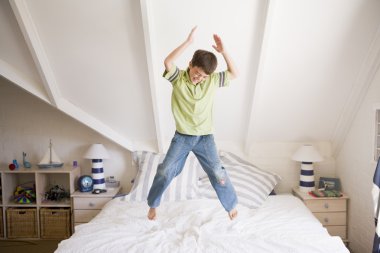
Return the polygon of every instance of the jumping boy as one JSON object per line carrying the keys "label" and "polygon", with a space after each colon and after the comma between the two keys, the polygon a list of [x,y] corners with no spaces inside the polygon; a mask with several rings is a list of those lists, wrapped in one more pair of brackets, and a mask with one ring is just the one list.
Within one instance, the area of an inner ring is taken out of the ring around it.
{"label": "jumping boy", "polygon": [[172,95],[172,111],[176,125],[176,131],[168,151],[162,163],[158,165],[157,171],[147,199],[150,208],[147,216],[151,220],[156,219],[156,208],[159,206],[162,194],[175,176],[179,175],[182,170],[189,152],[192,151],[195,155],[208,176],[212,185],[215,190],[220,201],[224,208],[228,213],[231,220],[237,216],[237,211],[235,207],[237,203],[237,197],[234,189],[224,167],[221,165],[213,135],[213,119],[212,115],[214,96],[217,88],[227,86],[230,80],[236,77],[237,71],[223,45],[222,41],[218,35],[213,36],[216,45],[212,47],[222,55],[227,65],[227,70],[223,72],[214,73],[217,66],[217,58],[213,53],[203,50],[197,50],[189,64],[187,70],[181,70],[172,63],[193,41],[194,33],[197,27],[194,27],[185,41],[167,56],[164,62],[165,68],[164,77],[171,82],[173,88]]}

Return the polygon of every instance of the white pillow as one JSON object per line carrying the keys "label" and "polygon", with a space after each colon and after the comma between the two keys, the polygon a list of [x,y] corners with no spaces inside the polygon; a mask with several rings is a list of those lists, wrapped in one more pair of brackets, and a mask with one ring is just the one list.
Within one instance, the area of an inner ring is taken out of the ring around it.
{"label": "white pillow", "polygon": [[[130,192],[126,197],[127,200],[134,201],[147,201],[147,197],[155,175],[157,170],[157,166],[162,162],[165,157],[165,154],[160,154],[144,151],[137,151],[133,153],[133,158],[139,169],[132,188]],[[173,179],[161,198],[161,201],[176,201],[197,198],[199,197],[199,192],[197,183],[198,179],[196,169],[199,164],[195,157],[189,155],[182,171],[178,176]]]}
{"label": "white pillow", "polygon": [[[282,179],[279,175],[258,168],[254,165],[229,152],[221,152],[220,157],[222,165],[226,170],[235,189],[238,199],[238,203],[246,206],[250,208],[258,208],[267,198],[277,184]],[[200,178],[199,185],[200,193],[202,197],[211,198],[217,198],[215,191],[212,187],[208,177]]]}

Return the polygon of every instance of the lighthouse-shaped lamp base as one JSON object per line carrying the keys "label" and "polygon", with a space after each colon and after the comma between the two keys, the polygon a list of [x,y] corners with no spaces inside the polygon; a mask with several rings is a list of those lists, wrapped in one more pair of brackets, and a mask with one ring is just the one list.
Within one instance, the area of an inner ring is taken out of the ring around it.
{"label": "lighthouse-shaped lamp base", "polygon": [[94,191],[96,189],[106,189],[104,172],[103,167],[103,160],[101,159],[92,159],[92,171],[93,187]]}
{"label": "lighthouse-shaped lamp base", "polygon": [[302,162],[301,165],[300,179],[300,183],[299,188],[301,192],[307,192],[314,191],[315,189],[314,172],[313,167],[313,163],[311,162]]}

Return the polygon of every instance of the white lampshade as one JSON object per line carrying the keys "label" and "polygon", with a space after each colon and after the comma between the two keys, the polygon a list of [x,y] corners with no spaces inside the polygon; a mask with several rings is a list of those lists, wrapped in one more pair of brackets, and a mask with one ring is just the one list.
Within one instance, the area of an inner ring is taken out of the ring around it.
{"label": "white lampshade", "polygon": [[306,144],[302,146],[293,154],[292,159],[292,160],[302,162],[318,162],[323,161],[323,158],[322,157],[316,149],[311,145]]}
{"label": "white lampshade", "polygon": [[101,144],[94,144],[90,146],[90,147],[87,151],[84,156],[84,158],[89,159],[109,159],[109,155],[107,151],[103,145]]}

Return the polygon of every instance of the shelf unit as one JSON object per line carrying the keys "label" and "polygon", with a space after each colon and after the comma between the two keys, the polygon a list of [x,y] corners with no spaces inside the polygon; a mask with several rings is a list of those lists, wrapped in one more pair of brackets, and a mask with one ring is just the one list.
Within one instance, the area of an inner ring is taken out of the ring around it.
{"label": "shelf unit", "polygon": [[73,218],[74,226],[89,222],[91,220],[100,212],[104,205],[114,198],[121,190],[120,186],[113,188],[108,188],[106,193],[97,194],[93,194],[90,192],[83,192],[77,191],[71,194],[73,205],[73,212],[74,216]]}
{"label": "shelf unit", "polygon": [[[80,167],[75,167],[68,166],[60,168],[40,169],[36,167],[28,168],[20,168],[12,171],[8,169],[0,169],[0,189],[2,190],[0,196],[0,208],[2,213],[0,223],[1,227],[0,232],[0,239],[9,239],[7,236],[7,219],[6,210],[9,208],[32,208],[36,210],[36,214],[38,235],[36,238],[22,238],[25,239],[36,239],[40,238],[40,229],[41,231],[40,217],[39,213],[41,208],[66,208],[70,209],[70,214],[72,214],[72,205],[70,197],[61,201],[49,201],[45,200],[45,193],[54,186],[58,185],[62,187],[71,194],[75,192],[76,188],[76,183],[80,175]],[[36,193],[36,200],[34,203],[26,204],[15,203],[13,196],[17,186],[22,185],[35,185]],[[71,218],[71,231],[73,231],[73,222]]]}
{"label": "shelf unit", "polygon": [[293,196],[294,195],[303,201],[306,206],[321,223],[328,231],[330,235],[335,236],[340,236],[343,242],[347,245],[349,243],[347,230],[348,231],[347,221],[348,213],[348,202],[349,198],[344,192],[342,197],[320,197],[316,198],[311,196],[307,193],[300,191],[299,186],[292,189]]}

